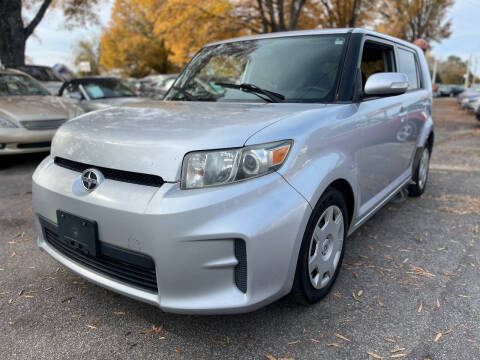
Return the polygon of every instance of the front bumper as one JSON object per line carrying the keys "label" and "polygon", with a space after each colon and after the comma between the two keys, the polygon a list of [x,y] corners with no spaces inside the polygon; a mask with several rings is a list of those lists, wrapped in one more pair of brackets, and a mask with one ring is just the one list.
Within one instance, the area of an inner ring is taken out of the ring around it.
{"label": "front bumper", "polygon": [[56,130],[28,130],[24,128],[0,128],[0,156],[5,155],[11,155],[27,153],[42,152],[49,151],[51,142]]}
{"label": "front bumper", "polygon": [[[244,312],[254,310],[287,294],[291,289],[300,245],[311,210],[309,205],[279,174],[275,173],[240,183],[220,187],[195,190],[179,190],[179,183],[165,183],[159,188],[125,183],[107,179],[94,191],[87,193],[81,186],[79,173],[57,166],[49,156],[40,164],[33,177],[33,206],[37,217],[38,245],[58,261],[80,275],[104,287],[142,301],[155,305],[168,312],[213,314]],[[57,208],[98,222],[98,237],[102,243],[149,256],[153,259],[158,291],[147,290],[115,278],[76,261],[56,249],[45,238],[39,218],[55,223]],[[239,262],[235,247],[239,243],[243,243],[246,250],[246,292],[242,291],[235,278]]]}

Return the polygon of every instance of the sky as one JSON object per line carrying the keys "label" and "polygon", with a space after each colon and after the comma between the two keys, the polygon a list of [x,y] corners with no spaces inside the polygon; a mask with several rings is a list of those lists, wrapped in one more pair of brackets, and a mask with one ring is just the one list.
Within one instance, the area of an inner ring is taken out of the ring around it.
{"label": "sky", "polygon": [[[37,28],[34,36],[27,41],[26,54],[32,63],[52,66],[57,63],[62,63],[72,67],[72,46],[80,39],[89,39],[101,33],[103,27],[107,26],[110,16],[113,0],[102,0],[98,11],[100,24],[94,26],[90,25],[82,28],[77,27],[69,31],[64,28],[61,11],[49,10]],[[452,54],[459,56],[464,59],[468,58],[471,54],[478,59],[476,75],[480,75],[480,0],[456,0],[455,4],[449,11],[447,18],[452,20],[452,34],[449,39],[443,40],[440,44],[432,43],[432,54],[440,58],[445,58]]]}

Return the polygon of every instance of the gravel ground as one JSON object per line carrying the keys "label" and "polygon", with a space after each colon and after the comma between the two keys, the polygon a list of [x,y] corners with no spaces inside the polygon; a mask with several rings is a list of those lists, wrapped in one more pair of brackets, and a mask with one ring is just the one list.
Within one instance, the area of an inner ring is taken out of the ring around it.
{"label": "gravel ground", "polygon": [[0,359],[121,359],[128,358],[151,359],[267,359],[366,359],[373,358],[438,359],[479,359],[480,346],[480,122],[457,107],[454,99],[438,99],[435,104],[436,140],[427,192],[420,198],[389,204],[348,240],[343,269],[331,293],[326,299],[311,307],[298,306],[288,297],[256,312],[234,316],[186,316],[167,314],[153,307],[107,291],[82,279],[37,250],[31,205],[31,173],[44,155],[24,156],[0,161]]}

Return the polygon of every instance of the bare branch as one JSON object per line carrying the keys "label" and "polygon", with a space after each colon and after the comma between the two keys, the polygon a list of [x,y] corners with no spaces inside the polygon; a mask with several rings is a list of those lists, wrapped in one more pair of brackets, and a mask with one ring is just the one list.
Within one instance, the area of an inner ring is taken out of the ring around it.
{"label": "bare branch", "polygon": [[26,40],[30,35],[31,35],[44,16],[48,8],[52,2],[52,0],[44,0],[40,8],[35,16],[32,20],[24,30],[24,35]]}

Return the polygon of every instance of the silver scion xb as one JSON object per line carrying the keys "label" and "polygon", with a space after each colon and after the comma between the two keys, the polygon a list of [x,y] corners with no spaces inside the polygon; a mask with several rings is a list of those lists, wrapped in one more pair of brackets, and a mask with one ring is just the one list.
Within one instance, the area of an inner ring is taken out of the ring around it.
{"label": "silver scion xb", "polygon": [[84,115],[65,124],[54,137],[51,153],[39,166],[33,176],[33,200],[40,248],[71,270],[99,285],[173,313],[236,313],[254,310],[292,292],[301,303],[314,303],[327,294],[338,274],[345,249],[345,239],[405,186],[413,197],[422,194],[427,181],[429,161],[433,145],[432,94],[426,61],[420,49],[405,41],[360,29],[345,29],[279,33],[234,39],[205,45],[186,67],[162,101],[137,103],[109,108]]}

